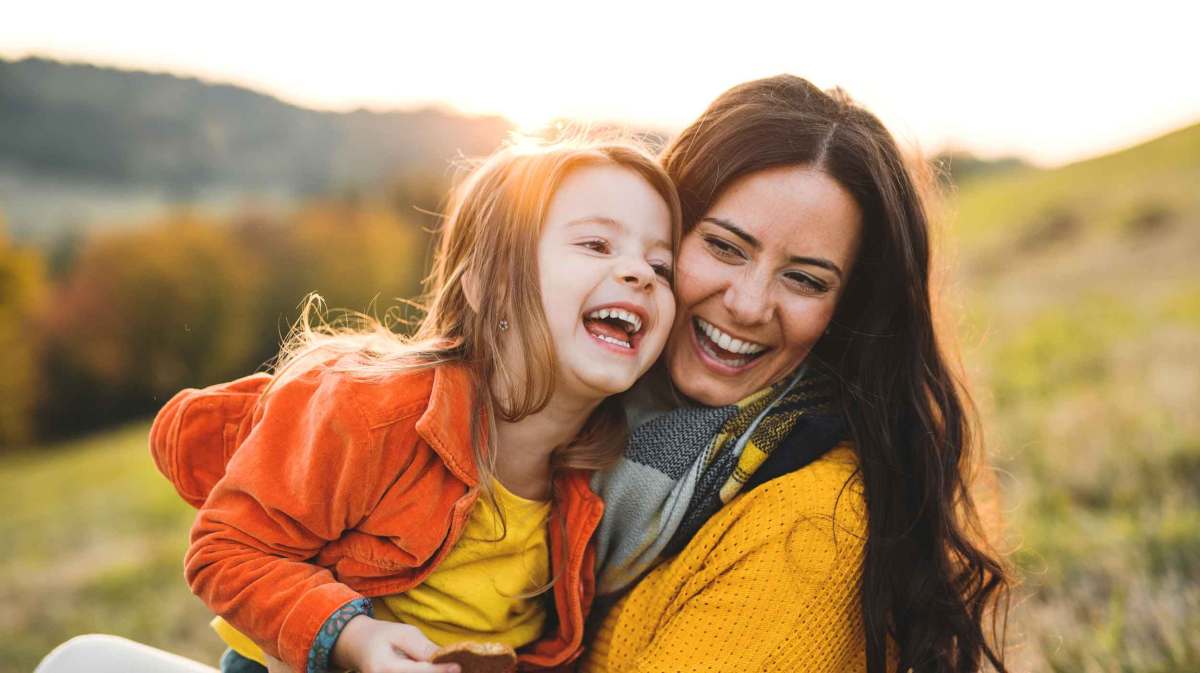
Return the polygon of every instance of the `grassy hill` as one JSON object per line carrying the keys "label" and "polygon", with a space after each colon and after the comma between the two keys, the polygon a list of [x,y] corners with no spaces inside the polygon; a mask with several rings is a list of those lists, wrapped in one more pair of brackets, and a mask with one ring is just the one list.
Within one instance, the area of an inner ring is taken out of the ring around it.
{"label": "grassy hill", "polygon": [[48,650],[73,635],[96,631],[123,635],[214,664],[222,649],[207,627],[209,616],[203,605],[190,594],[183,579],[182,561],[193,513],[155,469],[147,450],[148,424],[139,423],[81,441],[0,457],[0,536],[5,542],[5,553],[0,556],[0,631],[11,636],[0,640],[0,673],[28,673]]}
{"label": "grassy hill", "polygon": [[951,203],[960,281],[956,289],[966,355],[985,417],[985,432],[1001,472],[1017,561],[1027,586],[1016,619],[1024,645],[1017,650],[1033,670],[1092,671],[1183,671],[1200,669],[1200,413],[1200,195],[1200,129],[1197,125],[1118,153],[1052,170],[1025,169],[964,184]]}
{"label": "grassy hill", "polygon": [[[957,311],[963,348],[1003,493],[1011,550],[1024,584],[1013,607],[1014,670],[1165,673],[1200,670],[1200,413],[1200,181],[1199,125],[1127,151],[1053,170],[1020,169],[967,181],[948,201],[949,241],[957,273],[944,298]],[[221,648],[206,629],[207,614],[182,583],[181,560],[192,513],[155,471],[145,451],[145,424],[0,459],[0,530],[9,552],[0,557],[0,632],[18,635],[0,641],[0,673],[27,671],[55,644],[81,631],[112,631],[212,663]]]}
{"label": "grassy hill", "polygon": [[1091,232],[1117,233],[1155,225],[1157,221],[1200,212],[1200,123],[1123,151],[1054,169],[1040,169],[1029,166],[965,183],[957,197],[959,216],[956,231],[966,246],[1000,245],[1018,240],[1031,241],[1041,235],[1051,236],[1053,220],[1069,220],[1078,225],[1086,224]]}

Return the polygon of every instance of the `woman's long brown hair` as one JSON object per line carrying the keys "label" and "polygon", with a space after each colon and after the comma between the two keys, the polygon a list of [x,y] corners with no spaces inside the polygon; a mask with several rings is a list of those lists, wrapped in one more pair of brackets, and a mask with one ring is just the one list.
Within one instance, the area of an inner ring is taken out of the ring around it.
{"label": "woman's long brown hair", "polygon": [[930,284],[930,231],[922,195],[893,138],[878,119],[837,90],[828,93],[795,76],[781,76],[744,83],[724,93],[665,150],[662,162],[680,191],[685,232],[693,227],[733,180],[774,166],[806,165],[825,171],[853,195],[863,214],[862,245],[827,335],[812,350],[808,362],[828,370],[840,384],[840,402],[858,457],[858,471],[867,501],[867,535],[860,585],[869,672],[885,672],[893,646],[900,670],[974,672],[987,663],[1003,673],[1003,636],[1009,581],[1003,561],[987,547],[966,477],[975,445],[974,418],[969,398],[955,375],[935,327]]}

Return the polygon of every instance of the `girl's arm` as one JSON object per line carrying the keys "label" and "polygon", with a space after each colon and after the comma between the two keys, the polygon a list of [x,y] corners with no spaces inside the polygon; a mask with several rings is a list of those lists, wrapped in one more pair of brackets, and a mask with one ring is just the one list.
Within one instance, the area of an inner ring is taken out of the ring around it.
{"label": "girl's arm", "polygon": [[309,561],[325,546],[361,521],[381,496],[387,482],[381,475],[394,474],[402,467],[386,460],[354,398],[353,388],[342,376],[305,374],[280,385],[268,394],[261,417],[229,462],[227,470],[197,514],[185,563],[185,573],[192,590],[213,610],[261,646],[298,671],[319,670],[326,665],[333,644],[317,641],[318,632],[328,626],[339,627],[335,614],[364,597],[335,579],[329,570]]}

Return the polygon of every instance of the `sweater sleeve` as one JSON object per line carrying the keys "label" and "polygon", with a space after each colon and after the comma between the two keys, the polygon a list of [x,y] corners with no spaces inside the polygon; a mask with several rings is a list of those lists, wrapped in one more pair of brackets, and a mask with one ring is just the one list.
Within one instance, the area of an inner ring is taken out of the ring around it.
{"label": "sweater sleeve", "polygon": [[227,471],[198,512],[185,562],[185,573],[191,589],[215,612],[244,634],[297,671],[305,671],[318,659],[309,656],[320,650],[319,633],[346,606],[357,603],[363,596],[335,579],[329,570],[312,562],[322,548],[364,518],[376,496],[378,476],[385,471],[375,441],[350,389],[338,377],[327,374],[302,375],[269,392],[261,417],[228,464]]}

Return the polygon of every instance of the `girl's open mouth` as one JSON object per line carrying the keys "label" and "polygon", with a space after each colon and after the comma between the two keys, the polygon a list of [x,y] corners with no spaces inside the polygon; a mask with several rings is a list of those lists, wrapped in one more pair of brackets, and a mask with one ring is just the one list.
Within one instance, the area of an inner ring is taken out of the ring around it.
{"label": "girl's open mouth", "polygon": [[693,330],[697,345],[708,356],[717,363],[731,369],[741,369],[748,366],[770,350],[767,346],[733,337],[710,323],[694,316],[693,321]]}
{"label": "girl's open mouth", "polygon": [[589,311],[584,314],[582,321],[587,332],[596,340],[619,351],[631,353],[635,351],[642,338],[645,319],[637,308],[615,305],[611,305]]}

